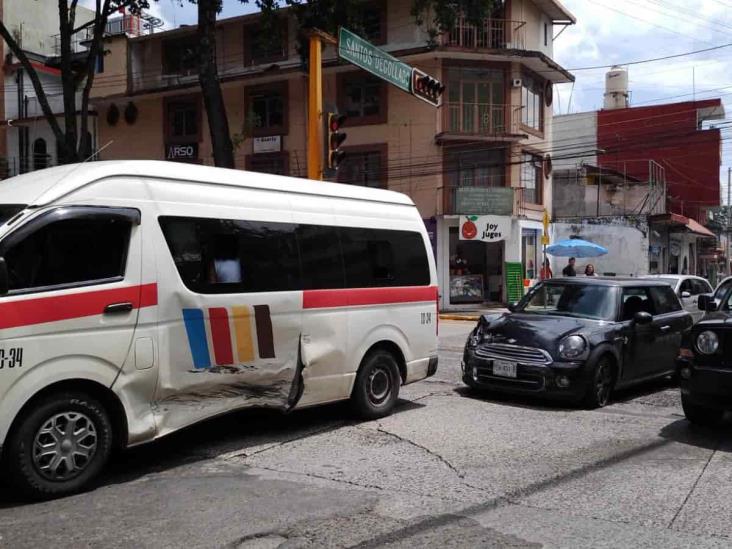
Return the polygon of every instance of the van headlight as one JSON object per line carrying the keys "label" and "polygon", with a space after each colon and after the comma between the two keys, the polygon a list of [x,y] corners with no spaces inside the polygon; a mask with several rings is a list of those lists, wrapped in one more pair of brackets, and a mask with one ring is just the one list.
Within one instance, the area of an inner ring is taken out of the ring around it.
{"label": "van headlight", "polygon": [[569,359],[575,359],[583,355],[587,348],[587,344],[584,338],[578,335],[571,335],[564,338],[559,345],[559,353],[562,358]]}
{"label": "van headlight", "polygon": [[697,349],[701,354],[710,355],[716,353],[719,347],[719,339],[716,333],[712,331],[706,330],[697,335],[695,343]]}

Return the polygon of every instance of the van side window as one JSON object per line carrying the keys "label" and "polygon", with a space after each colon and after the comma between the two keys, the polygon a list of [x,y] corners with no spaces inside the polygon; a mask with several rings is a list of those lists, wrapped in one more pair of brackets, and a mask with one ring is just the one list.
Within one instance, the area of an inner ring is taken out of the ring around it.
{"label": "van side window", "polygon": [[429,284],[429,268],[423,240],[419,233],[414,232],[359,228],[340,228],[340,233],[346,271],[346,285],[350,288],[396,286],[419,286]]}
{"label": "van side window", "polygon": [[341,253],[337,227],[308,225],[298,225],[297,236],[301,260],[303,276],[303,284],[302,289],[308,290],[313,289],[337,289],[344,288],[343,262]]}
{"label": "van side window", "polygon": [[8,249],[4,254],[8,269],[10,290],[23,290],[107,281],[124,278],[131,228],[131,222],[116,217],[104,218],[98,216],[90,219],[76,218],[61,220],[45,225]]}
{"label": "van side window", "polygon": [[182,280],[189,289],[199,293],[243,293],[273,291],[293,291],[301,288],[298,255],[294,224],[230,220],[166,217],[159,219],[165,237]]}

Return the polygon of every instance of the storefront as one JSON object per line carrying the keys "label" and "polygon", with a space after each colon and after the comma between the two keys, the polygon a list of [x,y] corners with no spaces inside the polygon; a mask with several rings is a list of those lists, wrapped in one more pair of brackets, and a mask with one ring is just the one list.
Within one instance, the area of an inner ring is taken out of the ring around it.
{"label": "storefront", "polygon": [[521,220],[507,216],[472,216],[445,216],[437,219],[437,265],[442,309],[472,309],[488,305],[503,304],[523,293],[525,286],[535,283],[539,276],[542,258],[541,242],[542,226],[540,222]]}

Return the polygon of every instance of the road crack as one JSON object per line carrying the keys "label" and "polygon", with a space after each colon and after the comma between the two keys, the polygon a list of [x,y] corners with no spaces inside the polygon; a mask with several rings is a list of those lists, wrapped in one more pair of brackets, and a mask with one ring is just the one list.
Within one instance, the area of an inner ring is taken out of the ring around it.
{"label": "road crack", "polygon": [[681,505],[668,525],[666,529],[671,529],[685,507],[699,483],[704,474],[708,468],[720,445],[720,439],[717,439],[716,444],[709,457],[689,491]]}

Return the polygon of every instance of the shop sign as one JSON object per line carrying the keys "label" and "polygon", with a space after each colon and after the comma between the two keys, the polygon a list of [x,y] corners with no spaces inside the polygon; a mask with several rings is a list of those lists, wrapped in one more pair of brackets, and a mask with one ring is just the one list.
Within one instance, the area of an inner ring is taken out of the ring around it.
{"label": "shop sign", "polygon": [[166,145],[166,160],[181,161],[194,160],[198,158],[198,143],[189,143],[185,144],[170,144]]}
{"label": "shop sign", "polygon": [[253,154],[259,154],[281,152],[282,148],[282,138],[279,134],[275,136],[257,137],[253,138]]}
{"label": "shop sign", "polygon": [[484,216],[476,216],[460,216],[460,222],[459,235],[460,240],[469,240],[488,242],[496,242],[506,240],[511,230],[511,218],[507,216],[490,215]]}
{"label": "shop sign", "polygon": [[456,190],[456,213],[469,215],[485,215],[489,214],[510,216],[513,212],[514,196],[513,189],[509,187],[458,187]]}

